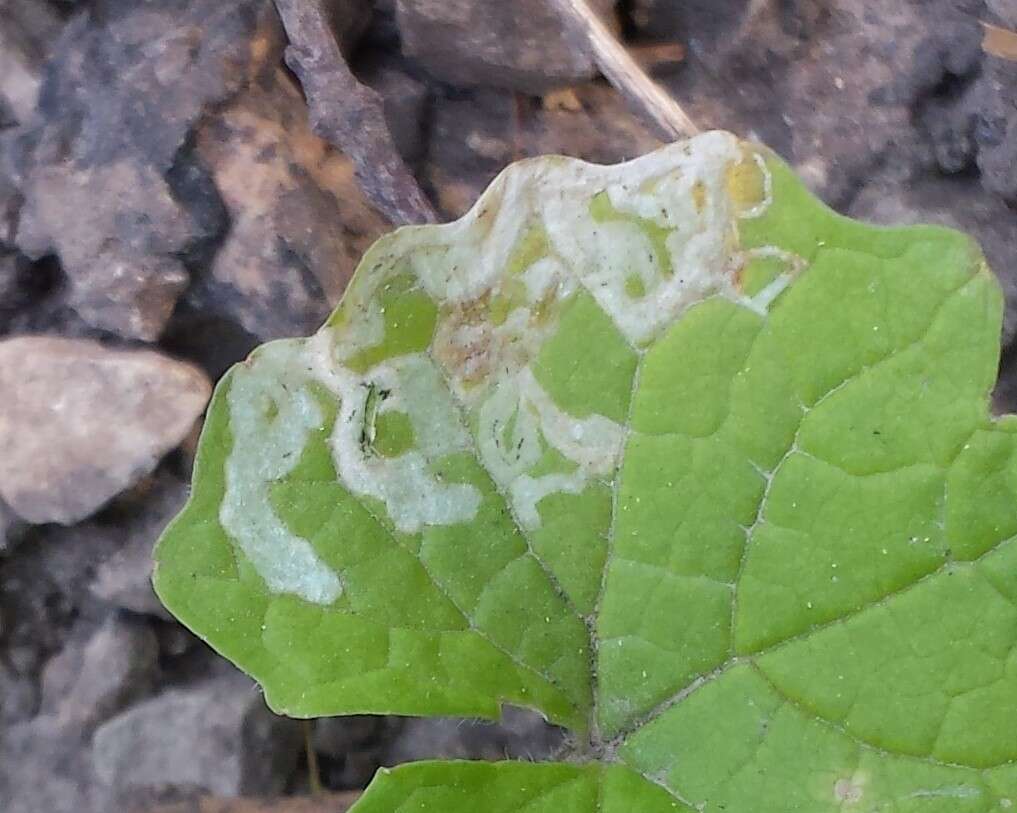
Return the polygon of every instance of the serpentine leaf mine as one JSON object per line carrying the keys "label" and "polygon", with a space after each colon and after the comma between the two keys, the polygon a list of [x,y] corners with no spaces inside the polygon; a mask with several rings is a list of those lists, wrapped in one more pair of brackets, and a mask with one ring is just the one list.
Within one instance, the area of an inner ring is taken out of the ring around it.
{"label": "serpentine leaf mine", "polygon": [[879,229],[837,216],[813,198],[772,152],[715,131],[611,168],[550,156],[508,167],[464,218],[448,225],[401,228],[367,252],[339,308],[315,336],[264,345],[220,382],[203,430],[191,500],[157,546],[156,588],[166,605],[201,637],[261,682],[273,709],[296,716],[368,713],[497,717],[503,703],[532,707],[574,732],[577,756],[564,763],[419,763],[381,772],[355,809],[360,813],[399,811],[693,811],[737,813],[985,813],[1013,808],[1017,786],[1017,420],[987,411],[999,353],[1001,295],[975,244],[961,233],[933,227]]}

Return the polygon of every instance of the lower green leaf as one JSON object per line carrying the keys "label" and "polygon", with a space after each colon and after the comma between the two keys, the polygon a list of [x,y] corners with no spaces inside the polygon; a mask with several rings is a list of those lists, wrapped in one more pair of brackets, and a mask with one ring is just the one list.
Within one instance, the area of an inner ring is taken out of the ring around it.
{"label": "lower green leaf", "polygon": [[392,770],[382,769],[350,813],[470,813],[481,809],[489,813],[692,813],[692,809],[667,791],[624,767],[589,764],[502,762],[491,763],[434,761],[407,764]]}

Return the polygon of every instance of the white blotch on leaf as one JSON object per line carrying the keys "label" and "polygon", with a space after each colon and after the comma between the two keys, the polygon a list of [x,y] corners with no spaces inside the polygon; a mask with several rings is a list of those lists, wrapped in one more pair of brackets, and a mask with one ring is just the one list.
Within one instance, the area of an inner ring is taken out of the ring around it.
{"label": "white blotch on leaf", "polygon": [[311,432],[321,427],[324,417],[309,388],[299,342],[280,342],[264,346],[254,358],[235,369],[227,396],[233,444],[225,463],[225,492],[220,511],[220,523],[274,593],[291,593],[313,603],[330,604],[342,593],[338,575],[322,561],[308,541],[292,533],[276,514],[270,502],[269,485],[290,473],[298,462]]}
{"label": "white blotch on leaf", "polygon": [[[340,316],[303,347],[302,365],[338,399],[339,411],[330,444],[339,479],[354,495],[378,501],[397,530],[412,533],[428,526],[471,522],[483,497],[477,485],[444,481],[437,473],[443,459],[460,452],[475,453],[509,501],[519,523],[529,530],[540,526],[539,502],[554,493],[579,494],[593,479],[611,476],[624,445],[624,427],[598,414],[579,419],[563,411],[535,380],[530,366],[547,340],[557,331],[564,302],[585,288],[633,346],[644,347],[686,310],[710,295],[720,295],[762,312],[804,266],[800,258],[765,248],[740,249],[739,222],[762,215],[772,203],[771,176],[761,155],[729,133],[712,132],[617,166],[599,166],[563,158],[545,158],[513,165],[500,176],[467,215],[452,224],[401,230],[371,249],[345,297]],[[428,352],[398,354],[361,372],[353,360],[364,348],[397,347],[378,300],[392,279],[410,273],[439,309]],[[408,415],[415,439],[413,446],[389,458],[372,449],[374,420],[393,408]],[[756,255],[780,259],[788,270],[753,298],[741,292],[740,270]],[[559,455],[549,470],[538,468],[549,450]],[[256,523],[261,529],[271,527],[267,514]]]}
{"label": "white blotch on leaf", "polygon": [[[536,507],[540,500],[553,493],[579,494],[593,477],[607,475],[612,471],[620,454],[624,440],[624,429],[600,414],[578,419],[560,410],[537,381],[529,368],[524,368],[516,377],[502,381],[480,408],[478,446],[482,461],[496,482],[507,490],[516,516],[525,529],[540,527],[540,517]],[[574,466],[572,471],[531,476],[528,472],[542,457],[545,442]]]}
{"label": "white blotch on leaf", "polygon": [[[311,340],[315,376],[339,399],[340,409],[330,441],[336,469],[342,482],[353,494],[383,501],[389,517],[398,530],[413,534],[426,525],[448,525],[472,521],[480,507],[481,495],[474,485],[441,482],[431,468],[444,457],[471,449],[469,437],[461,423],[456,407],[434,362],[424,354],[409,354],[378,364],[362,375],[352,372],[333,358],[333,333],[325,328]],[[371,449],[367,434],[370,407],[380,414],[391,410],[408,414],[416,440],[414,447],[395,457],[384,457]],[[371,392],[382,393],[374,408],[368,402]]]}

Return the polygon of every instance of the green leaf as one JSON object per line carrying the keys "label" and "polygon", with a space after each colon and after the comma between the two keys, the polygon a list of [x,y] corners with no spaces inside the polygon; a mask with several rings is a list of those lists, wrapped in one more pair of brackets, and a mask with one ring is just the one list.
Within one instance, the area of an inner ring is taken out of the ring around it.
{"label": "green leaf", "polygon": [[420,762],[380,771],[355,809],[359,813],[414,813],[418,811],[470,811],[482,809],[490,813],[628,813],[635,810],[645,813],[694,813],[691,809],[676,800],[665,790],[645,781],[636,773],[621,765],[504,762],[496,763],[446,762]]}
{"label": "green leaf", "polygon": [[1002,297],[976,246],[963,234],[939,228],[878,229],[839,217],[821,205],[772,153],[723,133],[710,133],[613,168],[548,157],[509,167],[465,218],[447,226],[400,229],[370,249],[336,313],[314,337],[268,344],[228,374],[217,388],[201,440],[191,501],[158,544],[156,587],[167,606],[189,627],[262,683],[272,708],[294,716],[371,713],[497,717],[503,703],[531,706],[574,733],[575,753],[566,763],[423,763],[380,774],[356,809],[363,811],[627,811],[943,813],[1009,810],[1017,792],[1017,419],[990,417],[987,404],[998,361]]}

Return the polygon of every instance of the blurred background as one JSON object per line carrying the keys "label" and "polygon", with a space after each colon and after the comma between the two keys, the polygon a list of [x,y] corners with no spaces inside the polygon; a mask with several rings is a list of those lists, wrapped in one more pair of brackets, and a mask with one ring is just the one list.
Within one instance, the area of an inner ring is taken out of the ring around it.
{"label": "blurred background", "polygon": [[[151,553],[158,532],[183,503],[202,415],[213,382],[263,340],[311,333],[334,307],[362,251],[390,226],[362,194],[347,156],[313,134],[300,86],[282,60],[287,38],[271,0],[0,0],[0,809],[8,813],[339,811],[345,797],[306,798],[318,775],[327,792],[361,789],[378,766],[433,756],[544,758],[558,747],[561,735],[531,714],[510,710],[500,725],[453,720],[333,719],[307,726],[269,714],[255,686],[170,619],[150,591]],[[961,227],[979,238],[1008,298],[997,410],[1017,406],[1017,0],[595,0],[611,27],[702,127],[723,127],[767,143],[785,157],[823,199],[842,213],[879,222],[936,222]],[[496,173],[514,159],[544,153],[562,153],[602,163],[632,158],[660,144],[567,36],[544,0],[326,0],[330,25],[358,79],[379,92],[396,146],[443,220],[462,214]]]}

